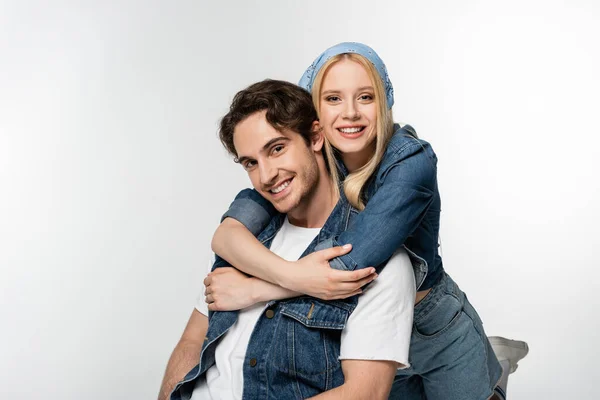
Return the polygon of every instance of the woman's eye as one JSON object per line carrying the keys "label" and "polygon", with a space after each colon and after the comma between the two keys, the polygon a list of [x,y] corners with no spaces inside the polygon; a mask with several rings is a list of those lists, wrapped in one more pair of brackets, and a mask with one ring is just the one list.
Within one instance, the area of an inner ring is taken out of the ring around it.
{"label": "woman's eye", "polygon": [[253,161],[248,161],[244,164],[244,168],[247,169],[251,169],[253,166],[254,168],[255,162]]}
{"label": "woman's eye", "polygon": [[340,100],[339,96],[328,96],[326,99],[327,101],[332,102],[336,102]]}
{"label": "woman's eye", "polygon": [[360,96],[360,100],[367,101],[373,100],[374,96],[369,94],[365,94]]}
{"label": "woman's eye", "polygon": [[278,153],[282,151],[284,147],[283,145],[276,145],[278,146],[274,146],[272,152],[274,153]]}

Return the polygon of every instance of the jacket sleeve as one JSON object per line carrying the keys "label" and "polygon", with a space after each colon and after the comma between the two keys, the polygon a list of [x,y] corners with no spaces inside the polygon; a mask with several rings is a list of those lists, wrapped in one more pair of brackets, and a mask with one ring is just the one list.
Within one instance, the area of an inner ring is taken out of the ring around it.
{"label": "jacket sleeve", "polygon": [[349,228],[330,243],[333,246],[352,243],[352,252],[330,261],[331,268],[350,270],[372,267],[381,267],[418,227],[432,202],[437,189],[436,166],[436,158],[429,144],[415,139],[402,147],[386,154],[376,178],[375,185],[376,190],[368,202],[364,210],[355,217]]}
{"label": "jacket sleeve", "polygon": [[265,228],[274,216],[279,214],[272,204],[263,197],[254,189],[244,189],[238,193],[226,213],[222,216],[221,221],[227,218],[234,218],[245,226],[255,237]]}

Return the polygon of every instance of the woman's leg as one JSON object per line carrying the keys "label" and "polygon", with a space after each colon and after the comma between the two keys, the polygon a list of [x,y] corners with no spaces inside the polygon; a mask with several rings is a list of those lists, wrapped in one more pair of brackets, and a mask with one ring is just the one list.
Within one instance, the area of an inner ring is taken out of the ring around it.
{"label": "woman's leg", "polygon": [[526,356],[529,350],[526,342],[507,339],[503,337],[495,336],[488,338],[495,354],[501,365],[503,370],[502,376],[494,390],[496,395],[491,400],[506,400],[508,375],[516,371],[519,361]]}
{"label": "woman's leg", "polygon": [[[493,352],[482,326],[481,320],[465,295],[448,275],[444,274],[441,279],[421,302],[415,306],[414,321],[410,352],[411,371],[404,371],[414,375],[420,375],[426,400],[485,400],[493,396],[493,390],[502,373],[501,367]],[[398,371],[401,376],[403,371]]]}

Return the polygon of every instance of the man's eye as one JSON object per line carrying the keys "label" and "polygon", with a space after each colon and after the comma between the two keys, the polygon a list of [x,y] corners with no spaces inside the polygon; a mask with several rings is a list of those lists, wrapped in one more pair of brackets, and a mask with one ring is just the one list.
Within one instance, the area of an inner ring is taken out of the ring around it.
{"label": "man's eye", "polygon": [[276,145],[278,146],[274,146],[272,151],[274,152],[272,153],[278,153],[282,151],[284,147],[283,145]]}
{"label": "man's eye", "polygon": [[248,161],[244,164],[244,168],[246,169],[250,169],[255,166],[256,163],[253,161]]}

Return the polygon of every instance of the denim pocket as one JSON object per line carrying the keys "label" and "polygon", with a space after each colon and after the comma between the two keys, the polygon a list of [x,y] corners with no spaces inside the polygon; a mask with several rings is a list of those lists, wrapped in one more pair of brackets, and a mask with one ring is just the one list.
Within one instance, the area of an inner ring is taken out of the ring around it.
{"label": "denim pocket", "polygon": [[458,298],[451,294],[446,293],[441,296],[430,300],[433,304],[429,303],[427,297],[418,305],[427,311],[421,316],[415,315],[413,326],[413,331],[416,336],[427,339],[436,338],[451,328],[459,319],[463,312],[463,308],[462,304]]}
{"label": "denim pocket", "polygon": [[316,387],[320,390],[327,390],[331,388],[332,376],[335,370],[340,369],[341,365],[339,360],[341,332],[345,325],[349,315],[348,310],[315,299],[301,298],[292,303],[282,304],[280,310],[282,317],[275,337],[280,338],[274,345],[273,364],[277,369],[293,376],[312,387]]}
{"label": "denim pocket", "polygon": [[288,303],[284,302],[281,306],[281,313],[286,316],[294,319],[307,327],[315,328],[336,329],[342,330],[345,326],[352,307],[342,302],[334,301],[325,302],[312,298],[300,298]]}

